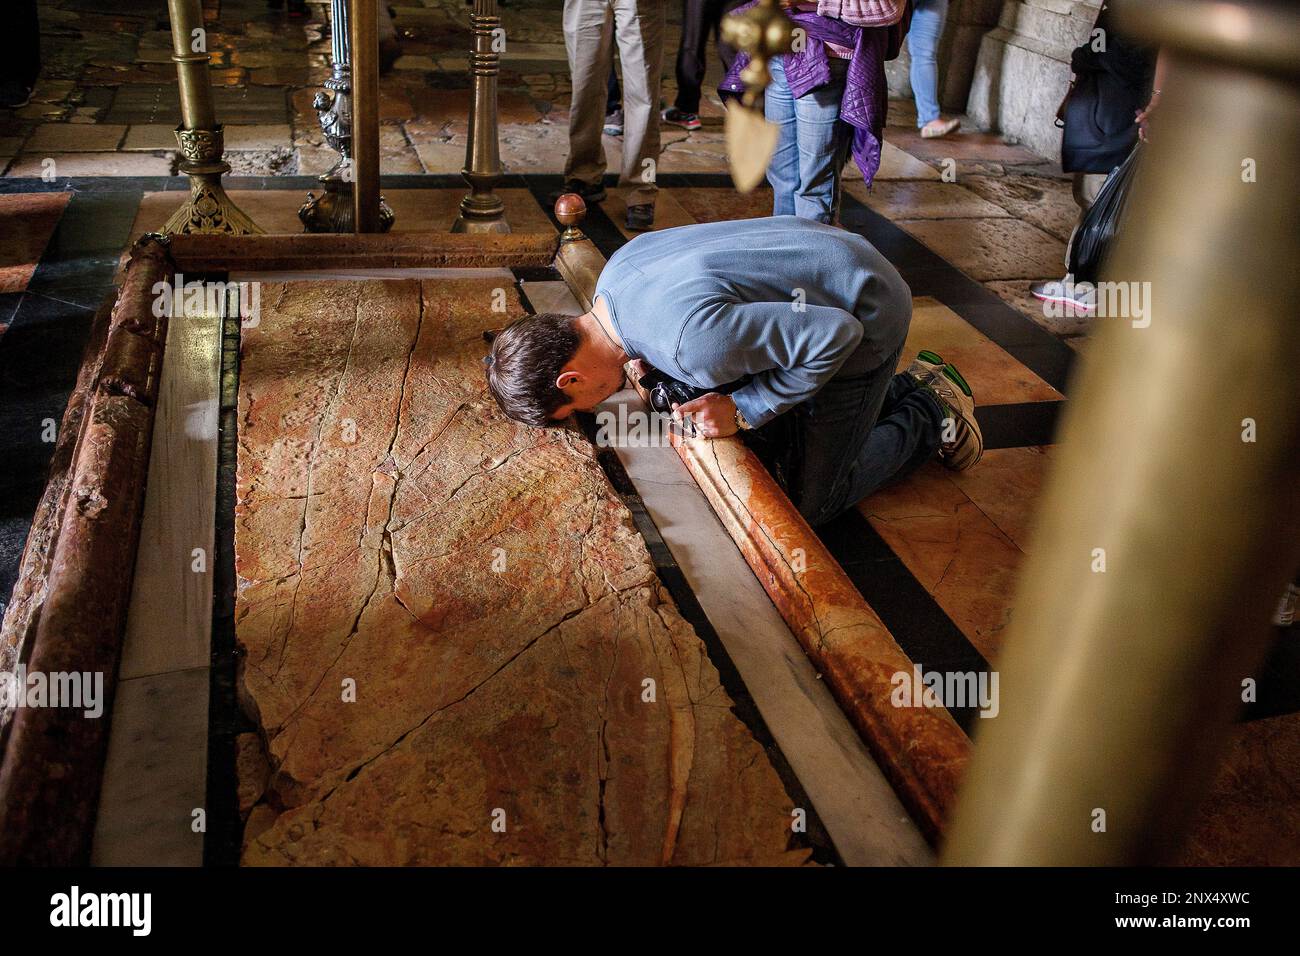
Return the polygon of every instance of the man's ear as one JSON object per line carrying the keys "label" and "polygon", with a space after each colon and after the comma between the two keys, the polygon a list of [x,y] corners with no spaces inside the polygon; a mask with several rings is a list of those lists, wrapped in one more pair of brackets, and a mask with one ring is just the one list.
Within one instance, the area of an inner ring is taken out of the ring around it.
{"label": "man's ear", "polygon": [[580,379],[579,373],[573,370],[566,369],[562,371],[556,380],[555,387],[562,390],[575,383]]}

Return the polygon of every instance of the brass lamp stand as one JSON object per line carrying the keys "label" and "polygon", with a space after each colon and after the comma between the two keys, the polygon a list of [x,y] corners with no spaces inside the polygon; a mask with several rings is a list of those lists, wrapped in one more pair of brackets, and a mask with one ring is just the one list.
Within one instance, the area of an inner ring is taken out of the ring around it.
{"label": "brass lamp stand", "polygon": [[459,216],[452,227],[452,232],[469,233],[507,233],[511,230],[504,216],[504,204],[492,189],[501,176],[497,118],[497,79],[500,55],[493,49],[493,41],[501,22],[495,0],[476,0],[471,17],[474,45],[471,54],[474,93],[469,122],[466,168],[461,173],[472,191],[461,200]]}
{"label": "brass lamp stand", "polygon": [[[313,104],[319,115],[320,127],[328,145],[340,154],[340,158],[331,169],[318,178],[325,190],[318,196],[310,193],[297,214],[309,233],[348,233],[354,230],[353,106],[349,0],[331,0],[331,38],[332,74],[323,84],[325,89],[316,95]],[[393,211],[380,195],[379,200],[379,225],[381,232],[390,229],[394,221]]]}
{"label": "brass lamp stand", "polygon": [[176,63],[181,101],[182,121],[175,134],[184,158],[179,167],[191,179],[191,198],[171,216],[163,227],[165,233],[242,235],[262,233],[261,229],[239,209],[224,191],[220,178],[231,169],[224,159],[223,128],[216,122],[208,70],[210,58],[202,38],[203,24],[199,0],[168,0],[173,42],[172,60]]}

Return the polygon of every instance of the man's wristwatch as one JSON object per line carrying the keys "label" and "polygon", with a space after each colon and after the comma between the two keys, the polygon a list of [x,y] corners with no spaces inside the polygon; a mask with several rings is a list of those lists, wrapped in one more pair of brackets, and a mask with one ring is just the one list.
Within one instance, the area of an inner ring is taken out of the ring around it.
{"label": "man's wristwatch", "polygon": [[744,417],[738,406],[737,405],[734,418],[737,427],[742,430],[751,430],[752,426],[747,421]]}

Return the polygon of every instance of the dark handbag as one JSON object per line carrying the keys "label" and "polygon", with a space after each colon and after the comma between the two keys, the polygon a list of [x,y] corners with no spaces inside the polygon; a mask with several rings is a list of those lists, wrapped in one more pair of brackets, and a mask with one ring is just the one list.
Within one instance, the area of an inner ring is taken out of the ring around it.
{"label": "dark handbag", "polygon": [[1069,267],[1076,283],[1083,282],[1096,283],[1104,258],[1118,228],[1129,196],[1141,149],[1140,144],[1135,146],[1125,160],[1109,174],[1095,201],[1083,216],[1072,242]]}

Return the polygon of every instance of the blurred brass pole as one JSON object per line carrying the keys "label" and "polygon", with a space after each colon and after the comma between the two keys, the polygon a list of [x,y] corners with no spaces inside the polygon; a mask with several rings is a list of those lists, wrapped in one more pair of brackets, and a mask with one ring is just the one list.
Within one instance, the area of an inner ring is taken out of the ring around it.
{"label": "blurred brass pole", "polygon": [[501,176],[498,134],[497,99],[497,79],[499,67],[499,54],[493,42],[503,36],[496,0],[475,0],[471,21],[473,42],[470,61],[473,78],[473,99],[469,119],[466,165],[461,174],[472,190],[461,200],[459,216],[452,226],[452,232],[482,232],[507,233],[511,230],[504,216],[504,204],[492,189]]}
{"label": "blurred brass pole", "polygon": [[352,148],[354,179],[353,191],[355,229],[357,233],[381,232],[379,165],[379,94],[378,13],[377,0],[351,0],[349,23],[352,64]]}
{"label": "blurred brass pole", "polygon": [[1243,700],[1243,682],[1256,677],[1270,641],[1269,613],[1300,560],[1300,336],[1294,319],[1300,276],[1296,268],[1300,200],[1293,176],[1300,149],[1300,12],[1295,7],[1200,0],[1148,0],[1115,7],[1125,29],[1162,46],[1170,57],[1168,77],[1106,280],[1149,284],[1149,318],[1099,317],[1062,428],[1062,445],[1040,508],[1034,546],[1018,588],[1011,630],[1001,662],[1001,715],[981,726],[943,860],[950,865],[1091,865],[1160,863],[1174,858],[1212,778]]}
{"label": "blurred brass pole", "polygon": [[178,169],[190,177],[191,196],[167,221],[162,230],[166,233],[193,234],[253,234],[263,232],[234,203],[224,191],[220,178],[231,169],[223,159],[224,146],[223,129],[216,121],[208,69],[211,56],[207,53],[206,34],[199,0],[168,0],[173,46],[172,59],[176,64],[183,121],[174,131],[183,157]]}

